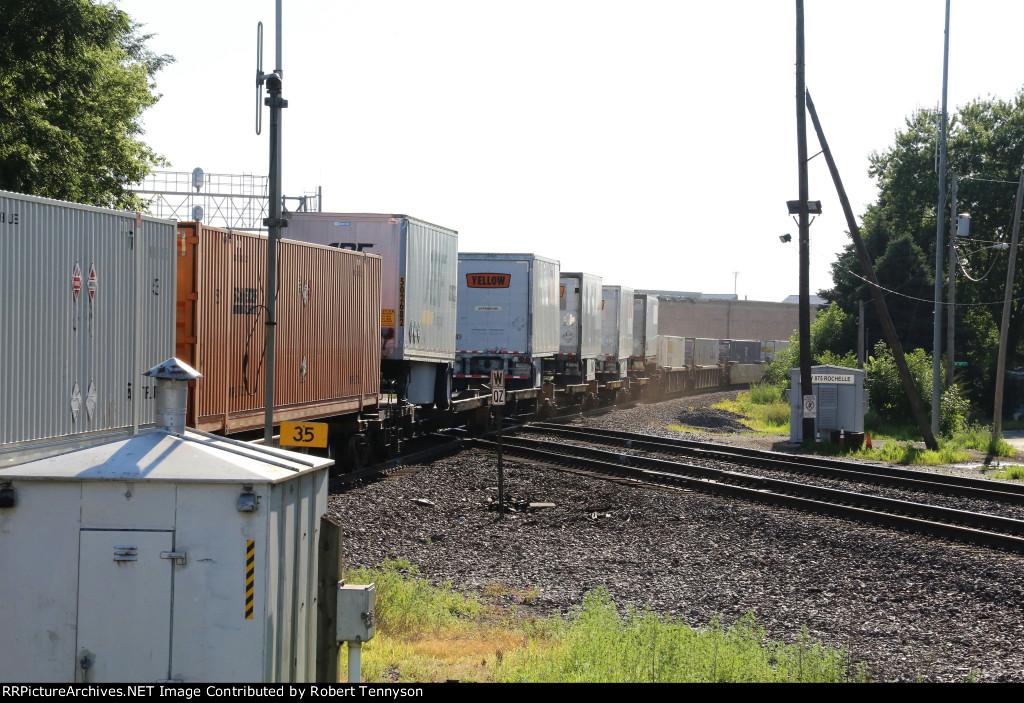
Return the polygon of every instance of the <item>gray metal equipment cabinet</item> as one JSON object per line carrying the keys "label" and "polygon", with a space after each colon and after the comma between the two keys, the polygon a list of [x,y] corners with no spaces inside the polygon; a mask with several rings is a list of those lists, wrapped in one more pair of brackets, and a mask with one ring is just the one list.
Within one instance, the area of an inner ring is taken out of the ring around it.
{"label": "gray metal equipment cabinet", "polygon": [[[816,398],[815,432],[821,434],[823,439],[827,439],[829,432],[843,429],[847,432],[864,432],[864,417],[868,404],[867,393],[864,388],[864,371],[859,369],[825,365],[811,367],[812,377],[812,393]],[[791,421],[791,442],[802,442],[803,397],[799,368],[792,368],[791,373],[792,389],[790,393]]]}
{"label": "gray metal equipment cabinet", "polygon": [[320,516],[326,511],[329,460],[250,445],[189,430],[180,434],[152,428],[132,437],[0,470],[0,486],[10,497],[0,509],[0,682],[265,682],[312,681],[315,675],[317,588],[317,547]]}

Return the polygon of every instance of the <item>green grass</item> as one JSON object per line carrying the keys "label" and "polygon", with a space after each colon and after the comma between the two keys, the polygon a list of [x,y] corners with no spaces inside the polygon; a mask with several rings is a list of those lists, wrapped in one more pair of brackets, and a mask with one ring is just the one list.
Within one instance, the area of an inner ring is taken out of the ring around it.
{"label": "green grass", "polygon": [[1003,466],[998,472],[992,474],[992,478],[1003,479],[1020,480],[1024,479],[1024,466],[1014,465]]}
{"label": "green grass", "polygon": [[734,413],[740,416],[739,421],[753,430],[768,434],[785,434],[789,433],[790,407],[782,398],[782,387],[765,384],[753,384],[748,391],[738,393],[737,400],[723,400],[711,407]]}
{"label": "green grass", "polygon": [[784,402],[784,389],[782,386],[760,383],[762,384],[752,384],[749,388],[748,394],[752,403],[757,404],[772,404],[778,402]]}
{"label": "green grass", "polygon": [[621,616],[605,590],[600,589],[586,595],[580,614],[562,622],[553,639],[533,640],[524,649],[504,658],[495,673],[495,680],[506,682],[582,683],[587,682],[625,683],[839,682],[848,680],[848,657],[843,650],[824,647],[803,631],[797,642],[790,644],[768,640],[751,613],[727,628],[716,622],[706,630],[693,629],[678,619],[661,617],[651,612],[631,611]]}
{"label": "green grass", "polygon": [[993,442],[991,436],[993,428],[973,424],[955,432],[952,436],[944,441],[954,446],[966,449],[973,449],[999,457],[1010,457],[1016,455],[1016,449],[1001,437]]}
{"label": "green grass", "polygon": [[695,433],[715,435],[716,434],[726,434],[724,433],[717,433],[705,428],[697,428],[685,425],[673,423],[668,425],[667,429],[677,432]]}
{"label": "green grass", "polygon": [[482,606],[477,597],[453,590],[451,583],[447,582],[438,586],[431,586],[425,579],[417,578],[420,569],[405,560],[389,560],[384,563],[380,569],[352,571],[346,577],[346,581],[354,583],[376,583],[375,619],[376,627],[392,636],[434,634],[469,622],[481,612]]}
{"label": "green grass", "polygon": [[[967,450],[972,449],[999,457],[1010,457],[1016,454],[1015,448],[1004,440],[991,441],[991,428],[974,424],[956,431],[952,436],[940,438],[938,451],[915,447],[914,443],[921,439],[915,427],[887,427],[880,433],[876,425],[872,430],[873,440],[888,440],[878,449],[862,449],[855,451],[826,442],[814,445],[813,453],[830,456],[847,456],[871,460],[879,460],[908,465],[942,465],[969,461]],[[789,405],[782,399],[783,387],[766,384],[753,384],[749,391],[739,393],[735,401],[725,400],[712,406],[739,415],[739,421],[756,431],[768,434],[789,434]],[[672,424],[669,429],[681,431],[693,431]]]}
{"label": "green grass", "polygon": [[488,585],[479,596],[454,591],[449,583],[431,587],[406,560],[387,561],[381,568],[346,573],[349,583],[376,583],[377,635],[362,647],[363,682],[421,682],[453,680],[487,682],[823,682],[865,679],[860,669],[850,670],[848,655],[841,649],[826,648],[803,631],[795,643],[770,641],[750,613],[727,628],[714,621],[708,629],[695,629],[674,618],[665,618],[649,612],[630,611],[622,617],[603,588],[587,595],[579,612],[567,618],[522,619],[514,607],[488,605],[488,601],[528,603],[541,593],[536,587],[517,589],[501,584]]}

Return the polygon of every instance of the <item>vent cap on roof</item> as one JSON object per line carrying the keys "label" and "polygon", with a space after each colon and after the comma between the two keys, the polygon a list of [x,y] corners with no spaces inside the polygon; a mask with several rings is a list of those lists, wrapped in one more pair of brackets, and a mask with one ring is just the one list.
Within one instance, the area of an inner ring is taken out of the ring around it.
{"label": "vent cap on roof", "polygon": [[188,390],[188,382],[202,377],[200,373],[187,364],[176,358],[171,358],[147,371],[144,375],[156,379],[156,424],[159,428],[182,435],[185,427]]}
{"label": "vent cap on roof", "polygon": [[172,357],[147,371],[143,375],[159,379],[184,380],[184,381],[193,380],[203,377],[203,375],[187,364],[179,359]]}

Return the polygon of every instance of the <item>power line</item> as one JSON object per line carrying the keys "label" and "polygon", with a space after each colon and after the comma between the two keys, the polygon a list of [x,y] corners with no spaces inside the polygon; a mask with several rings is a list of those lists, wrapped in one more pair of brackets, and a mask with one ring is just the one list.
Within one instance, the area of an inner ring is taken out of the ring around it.
{"label": "power line", "polygon": [[[910,300],[932,304],[936,301],[932,299],[926,299],[908,295],[885,287],[879,284],[876,284],[860,275],[845,267],[846,272],[858,279],[889,294]],[[1001,305],[1005,302],[999,299],[999,301],[980,303],[956,303],[954,307],[973,307],[995,305]],[[1024,301],[1024,298],[1013,298],[1010,302],[1017,302]],[[951,303],[944,302],[939,303],[948,307]]]}

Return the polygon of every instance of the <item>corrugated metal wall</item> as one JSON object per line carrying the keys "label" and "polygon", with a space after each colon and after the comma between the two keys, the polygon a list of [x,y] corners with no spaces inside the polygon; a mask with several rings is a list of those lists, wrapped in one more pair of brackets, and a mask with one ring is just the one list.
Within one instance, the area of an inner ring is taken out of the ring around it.
{"label": "corrugated metal wall", "polygon": [[392,330],[393,336],[385,339],[381,351],[384,358],[394,361],[452,362],[455,355],[458,236],[456,231],[403,215],[343,213],[300,213],[289,213],[288,238],[378,254],[383,256],[381,328]]}
{"label": "corrugated metal wall", "polygon": [[138,226],[133,214],[0,191],[0,401],[0,445],[35,440],[70,437],[154,422],[153,384],[141,374],[174,354],[175,232],[173,223],[144,216]]}
{"label": "corrugated metal wall", "polygon": [[457,304],[458,241],[455,232],[408,217],[405,221],[405,288],[404,293],[405,319],[402,359],[449,362],[455,358]]}
{"label": "corrugated metal wall", "polygon": [[681,367],[685,365],[686,353],[686,341],[683,337],[662,335],[658,337],[659,345],[658,362],[661,366],[673,368]]}
{"label": "corrugated metal wall", "polygon": [[[275,343],[275,422],[308,419],[351,413],[377,404],[380,372],[379,335],[381,258],[375,255],[281,239],[278,251],[278,288]],[[194,294],[196,342],[191,363],[205,376],[196,382],[194,409],[190,424],[206,431],[239,431],[263,426],[266,300],[265,289],[267,239],[262,236],[182,223],[182,231],[199,234],[194,262],[182,256],[182,266],[194,268],[193,289],[178,292],[183,317],[188,315],[189,295]],[[180,334],[188,334],[189,324],[179,319]]]}
{"label": "corrugated metal wall", "polygon": [[623,286],[603,285],[602,290],[602,339],[601,356],[616,359],[628,358],[632,349],[633,321],[633,289]]}

